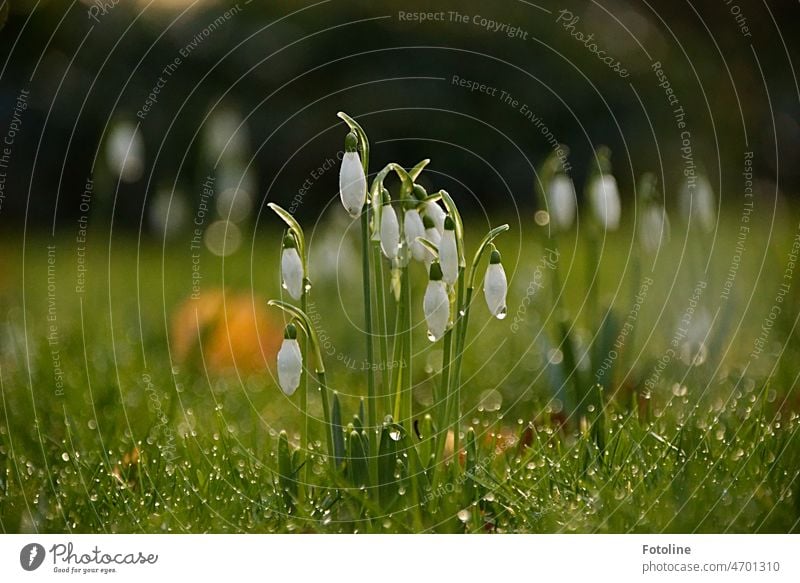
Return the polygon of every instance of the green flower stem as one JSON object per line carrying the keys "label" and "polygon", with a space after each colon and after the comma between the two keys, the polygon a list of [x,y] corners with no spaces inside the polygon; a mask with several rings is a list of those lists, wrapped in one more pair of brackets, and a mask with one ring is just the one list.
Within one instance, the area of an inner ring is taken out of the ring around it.
{"label": "green flower stem", "polygon": [[[372,246],[373,274],[374,288],[376,292],[376,304],[381,366],[381,375],[382,383],[379,404],[382,409],[381,417],[391,413],[391,386],[389,364],[388,331],[387,324],[385,294],[384,288],[385,282],[380,246],[380,242],[373,242]],[[379,432],[382,419],[376,419]]]}
{"label": "green flower stem", "polygon": [[[300,408],[303,416],[303,420],[301,436],[301,450],[305,458],[305,462],[303,472],[303,492],[309,486],[311,474],[311,456],[308,446],[309,441],[308,437],[309,429],[308,398],[309,385],[308,378],[307,367],[303,366],[301,373],[300,389],[301,393],[300,398]],[[306,281],[304,277],[301,299],[301,308],[304,313],[308,313],[307,305],[309,292],[307,290]],[[303,343],[302,352],[306,355],[308,340],[304,339]]]}
{"label": "green flower stem", "polygon": [[413,348],[412,339],[412,312],[410,307],[411,303],[411,292],[410,275],[408,267],[406,267],[402,283],[403,287],[402,289],[403,301],[406,306],[406,319],[404,323],[405,358],[406,362],[406,372],[403,377],[406,385],[404,389],[405,403],[403,414],[408,423],[407,430],[412,431],[413,413],[413,398],[412,391],[413,387],[412,362]]}
{"label": "green flower stem", "polygon": [[460,372],[465,336],[465,331],[469,306],[465,298],[464,281],[465,277],[464,268],[460,268],[457,285],[455,333],[455,353],[453,357],[453,372],[451,380],[452,385],[449,391],[452,395],[453,405],[453,411],[448,415],[452,422],[454,459],[455,461],[454,470],[457,474],[459,468],[458,459],[460,436],[460,419],[461,399]]}
{"label": "green flower stem", "polygon": [[368,430],[370,457],[377,464],[377,444],[378,440],[374,433],[378,425],[376,409],[377,396],[375,389],[375,377],[373,368],[374,358],[374,351],[372,309],[372,302],[370,264],[369,212],[370,207],[368,203],[363,208],[361,216],[362,270],[364,311],[366,336],[367,380],[368,418],[366,424]]}
{"label": "green flower stem", "polygon": [[328,388],[325,370],[316,369],[316,374],[320,387],[324,417],[324,429],[328,454],[328,460],[330,464],[332,472],[336,472],[336,463],[334,454],[333,437],[333,432],[335,429],[331,420],[330,407],[329,403]]}

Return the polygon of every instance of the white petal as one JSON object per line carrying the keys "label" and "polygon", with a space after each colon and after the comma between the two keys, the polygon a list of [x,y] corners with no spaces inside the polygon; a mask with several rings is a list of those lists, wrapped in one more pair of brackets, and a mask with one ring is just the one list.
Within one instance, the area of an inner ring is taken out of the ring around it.
{"label": "white petal", "polygon": [[433,220],[435,228],[441,235],[444,230],[444,223],[446,216],[445,212],[437,202],[434,201],[425,203],[425,214]]}
{"label": "white petal", "polygon": [[424,297],[423,304],[423,309],[428,327],[429,331],[429,336],[433,341],[437,340],[443,336],[446,330],[450,317],[450,311],[449,300],[443,280],[429,281]]}
{"label": "white petal", "polygon": [[278,377],[280,386],[282,390],[287,396],[291,396],[295,392],[299,385],[302,368],[302,354],[297,340],[293,339],[284,339],[283,343],[277,357],[278,367]]}
{"label": "white petal", "polygon": [[424,261],[427,254],[425,247],[415,239],[425,236],[425,227],[419,214],[416,209],[406,210],[404,217],[404,230],[406,241],[414,258],[418,261]]}
{"label": "white petal", "polygon": [[396,259],[400,242],[399,224],[396,212],[392,206],[387,204],[382,207],[381,218],[381,248],[385,256],[389,259]]}
{"label": "white petal", "polygon": [[489,311],[496,317],[501,318],[505,317],[506,311],[506,296],[508,287],[506,275],[503,267],[501,263],[490,264],[487,269],[484,282],[484,293]]}
{"label": "white petal", "polygon": [[552,180],[549,186],[548,199],[548,209],[552,220],[555,227],[560,230],[566,230],[571,227],[574,219],[576,207],[576,196],[574,186],[572,181],[568,176],[561,174],[557,174]]}
{"label": "white petal", "polygon": [[688,183],[683,186],[680,197],[680,203],[681,211],[685,219],[689,222],[698,224],[706,233],[711,232],[714,228],[716,220],[716,198],[707,177],[701,175],[696,179],[694,188],[689,188]]}
{"label": "white petal", "polygon": [[440,243],[439,242],[440,262],[443,274],[443,278],[448,284],[452,285],[456,282],[458,275],[458,257],[454,230],[445,230]]}
{"label": "white petal", "polygon": [[293,299],[299,300],[302,294],[303,280],[303,269],[302,262],[297,249],[293,248],[285,248],[282,253],[281,262],[282,285]]}
{"label": "white petal", "polygon": [[345,208],[352,217],[358,217],[365,203],[366,197],[366,180],[363,167],[358,153],[354,152],[346,152],[343,157],[340,173],[339,183],[341,200]]}
{"label": "white petal", "polygon": [[595,217],[599,224],[607,231],[613,231],[617,229],[619,225],[621,211],[619,195],[617,184],[613,176],[606,174],[595,178],[590,191],[590,199]]}
{"label": "white petal", "polygon": [[650,254],[655,254],[658,250],[669,238],[669,221],[664,208],[658,205],[649,205],[643,212],[639,225],[639,234],[641,243],[645,251]]}

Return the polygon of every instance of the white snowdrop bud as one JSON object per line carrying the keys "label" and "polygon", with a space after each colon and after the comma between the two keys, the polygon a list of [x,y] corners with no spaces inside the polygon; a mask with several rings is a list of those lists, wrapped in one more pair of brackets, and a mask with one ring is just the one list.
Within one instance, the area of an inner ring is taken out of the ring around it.
{"label": "white snowdrop bud", "polygon": [[548,186],[547,199],[549,213],[553,224],[556,229],[562,231],[567,230],[571,227],[574,220],[576,209],[576,195],[573,182],[566,174],[558,174],[553,177]]}
{"label": "white snowdrop bud", "polygon": [[405,211],[404,220],[404,232],[407,243],[414,259],[418,261],[423,261],[428,253],[423,245],[417,239],[420,237],[425,237],[425,230],[423,222],[416,208],[412,208]]}
{"label": "white snowdrop bud", "polygon": [[455,224],[450,216],[445,218],[443,235],[439,244],[440,263],[444,281],[450,285],[454,285],[458,278],[459,262],[455,231]]}
{"label": "white snowdrop bud", "polygon": [[144,142],[141,131],[133,124],[127,121],[123,121],[114,125],[109,133],[106,146],[106,158],[111,169],[123,182],[130,183],[135,182],[141,178],[144,168]]}
{"label": "white snowdrop bud", "polygon": [[647,253],[652,255],[656,253],[662,245],[666,243],[669,239],[669,221],[665,210],[661,205],[655,204],[650,204],[645,207],[639,222],[639,237],[642,247]]}
{"label": "white snowdrop bud", "polygon": [[704,232],[709,233],[714,230],[716,219],[716,211],[717,205],[716,198],[709,181],[704,175],[699,175],[694,184],[694,188],[690,188],[688,182],[683,185],[680,195],[680,208],[683,215],[687,222],[696,224],[700,226]]}
{"label": "white snowdrop bud", "polygon": [[357,150],[357,135],[351,131],[347,136],[345,142],[345,152],[342,161],[339,180],[341,200],[348,213],[354,218],[359,216],[366,201],[366,179],[363,166]]}
{"label": "white snowdrop bud", "polygon": [[304,273],[302,261],[296,247],[296,243],[294,238],[291,234],[287,234],[283,242],[283,249],[281,259],[281,270],[282,286],[294,300],[299,300],[302,296]]}
{"label": "white snowdrop bud", "polygon": [[589,198],[595,218],[601,227],[607,231],[613,231],[618,228],[620,219],[621,211],[619,193],[615,178],[609,174],[599,174],[593,178],[589,191]]}
{"label": "white snowdrop bud", "polygon": [[289,324],[286,328],[284,336],[284,340],[277,356],[279,385],[284,393],[288,396],[293,395],[300,383],[300,379],[303,365],[302,360],[302,355],[299,344],[296,338],[297,334],[294,324]]}
{"label": "white snowdrop bud", "polygon": [[442,280],[442,270],[439,263],[434,261],[431,265],[429,273],[430,277],[423,301],[423,309],[428,327],[428,338],[433,342],[437,340],[443,336],[447,328],[450,318],[450,304],[448,294],[444,283]]}
{"label": "white snowdrop bud", "polygon": [[[425,229],[425,237],[438,248],[441,240],[441,234],[437,229],[433,220],[428,214],[423,217],[423,225]],[[425,249],[425,265],[427,270],[430,270],[431,262],[436,258],[430,250]]]}
{"label": "white snowdrop bud", "polygon": [[384,255],[391,260],[395,260],[397,256],[400,243],[400,234],[398,218],[395,210],[389,201],[387,193],[384,193],[384,202],[382,206],[381,217],[380,234],[381,248]]}
{"label": "white snowdrop bud", "polygon": [[491,254],[489,265],[487,269],[484,281],[484,293],[489,311],[498,319],[504,319],[507,313],[506,298],[508,286],[506,274],[502,265],[500,253],[494,249]]}

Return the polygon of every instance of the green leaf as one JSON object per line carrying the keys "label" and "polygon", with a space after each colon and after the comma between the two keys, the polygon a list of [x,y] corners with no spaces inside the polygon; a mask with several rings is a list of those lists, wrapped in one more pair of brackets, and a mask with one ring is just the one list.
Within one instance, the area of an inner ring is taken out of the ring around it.
{"label": "green leaf", "polygon": [[334,453],[334,458],[337,466],[343,461],[345,454],[344,431],[342,423],[341,408],[337,393],[334,392],[333,397],[331,422],[332,426]]}
{"label": "green leaf", "polygon": [[350,475],[353,485],[360,487],[368,485],[370,481],[369,477],[368,458],[363,433],[353,430],[350,434],[348,442],[349,448],[348,456]]}
{"label": "green leaf", "polygon": [[292,457],[287,435],[285,431],[281,431],[278,443],[278,459],[279,483],[287,498],[287,502],[290,503],[297,497],[297,482],[295,478],[295,472],[291,461]]}
{"label": "green leaf", "polygon": [[430,163],[430,159],[424,159],[417,164],[409,171],[409,175],[413,181],[417,181],[416,180],[426,166]]}
{"label": "green leaf", "polygon": [[378,456],[378,491],[379,501],[382,508],[388,508],[397,497],[397,480],[395,477],[395,471],[397,463],[397,441],[391,437],[393,429],[389,426],[384,426],[381,433]]}

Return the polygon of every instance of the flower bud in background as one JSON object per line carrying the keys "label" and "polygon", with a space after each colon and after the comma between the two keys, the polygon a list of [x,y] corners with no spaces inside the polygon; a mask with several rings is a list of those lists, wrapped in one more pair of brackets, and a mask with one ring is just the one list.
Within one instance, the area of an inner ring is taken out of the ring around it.
{"label": "flower bud in background", "polygon": [[282,286],[294,300],[299,300],[302,296],[304,273],[302,261],[296,247],[296,243],[294,238],[291,234],[287,234],[284,238],[283,243],[283,249],[281,259],[281,270]]}
{"label": "flower bud in background", "polygon": [[[423,217],[423,226],[425,230],[425,237],[438,248],[441,240],[441,235],[437,229],[433,220],[428,214]],[[430,269],[431,263],[435,258],[431,251],[425,249],[425,260],[426,269]]]}
{"label": "flower bud in background", "polygon": [[492,315],[499,319],[504,319],[507,313],[506,302],[506,298],[508,286],[506,274],[502,265],[500,254],[495,248],[491,254],[484,281],[484,293],[488,308]]}
{"label": "flower bud in background", "polygon": [[400,242],[400,235],[399,224],[396,212],[389,199],[388,193],[384,188],[383,197],[383,204],[381,214],[380,234],[381,248],[383,253],[388,259],[393,260],[397,258]]}
{"label": "flower bud in background", "polygon": [[135,182],[141,178],[144,168],[144,142],[140,128],[128,121],[120,121],[112,126],[107,139],[106,148],[106,157],[109,167],[123,182],[130,183]]}
{"label": "flower bud in background", "polygon": [[421,237],[425,237],[425,230],[423,222],[416,208],[410,208],[405,211],[404,220],[404,232],[407,244],[414,259],[421,262],[424,261],[428,253],[425,248],[417,239]]}
{"label": "flower bud in background", "polygon": [[450,216],[445,218],[443,235],[439,244],[440,263],[444,281],[450,285],[454,285],[458,277],[459,261],[455,233],[455,224]]}
{"label": "flower bud in background", "polygon": [[342,161],[339,180],[341,200],[348,213],[354,218],[359,216],[366,201],[366,179],[361,159],[357,151],[358,140],[355,133],[349,132],[345,141],[345,152]]}
{"label": "flower bud in background", "polygon": [[705,175],[699,173],[694,183],[694,188],[690,188],[688,180],[683,186],[680,195],[680,205],[681,213],[688,224],[699,225],[704,232],[709,233],[715,229],[717,201],[710,183]]}
{"label": "flower bud in background", "polygon": [[572,225],[575,217],[576,209],[576,195],[574,185],[571,179],[565,174],[559,174],[554,175],[547,188],[547,199],[548,209],[552,224],[557,230],[562,231],[568,230]]}
{"label": "flower bud in background", "polygon": [[277,355],[279,385],[284,393],[288,396],[293,395],[300,383],[300,379],[303,365],[302,360],[302,355],[299,344],[297,340],[297,333],[295,325],[290,323],[286,326],[283,343]]}
{"label": "flower bud in background", "polygon": [[445,285],[442,279],[443,274],[440,264],[434,260],[431,265],[429,272],[429,282],[423,300],[423,309],[428,327],[428,338],[432,341],[436,341],[444,335],[450,318],[450,303]]}
{"label": "flower bud in background", "polygon": [[619,226],[621,211],[619,192],[615,178],[610,174],[603,174],[601,173],[593,177],[588,191],[590,204],[597,223],[606,231],[615,231]]}
{"label": "flower bud in background", "polygon": [[647,172],[641,178],[639,183],[640,213],[638,224],[638,235],[643,250],[650,255],[655,255],[659,250],[669,239],[669,220],[662,202],[663,198],[657,190],[657,179],[653,173]]}

